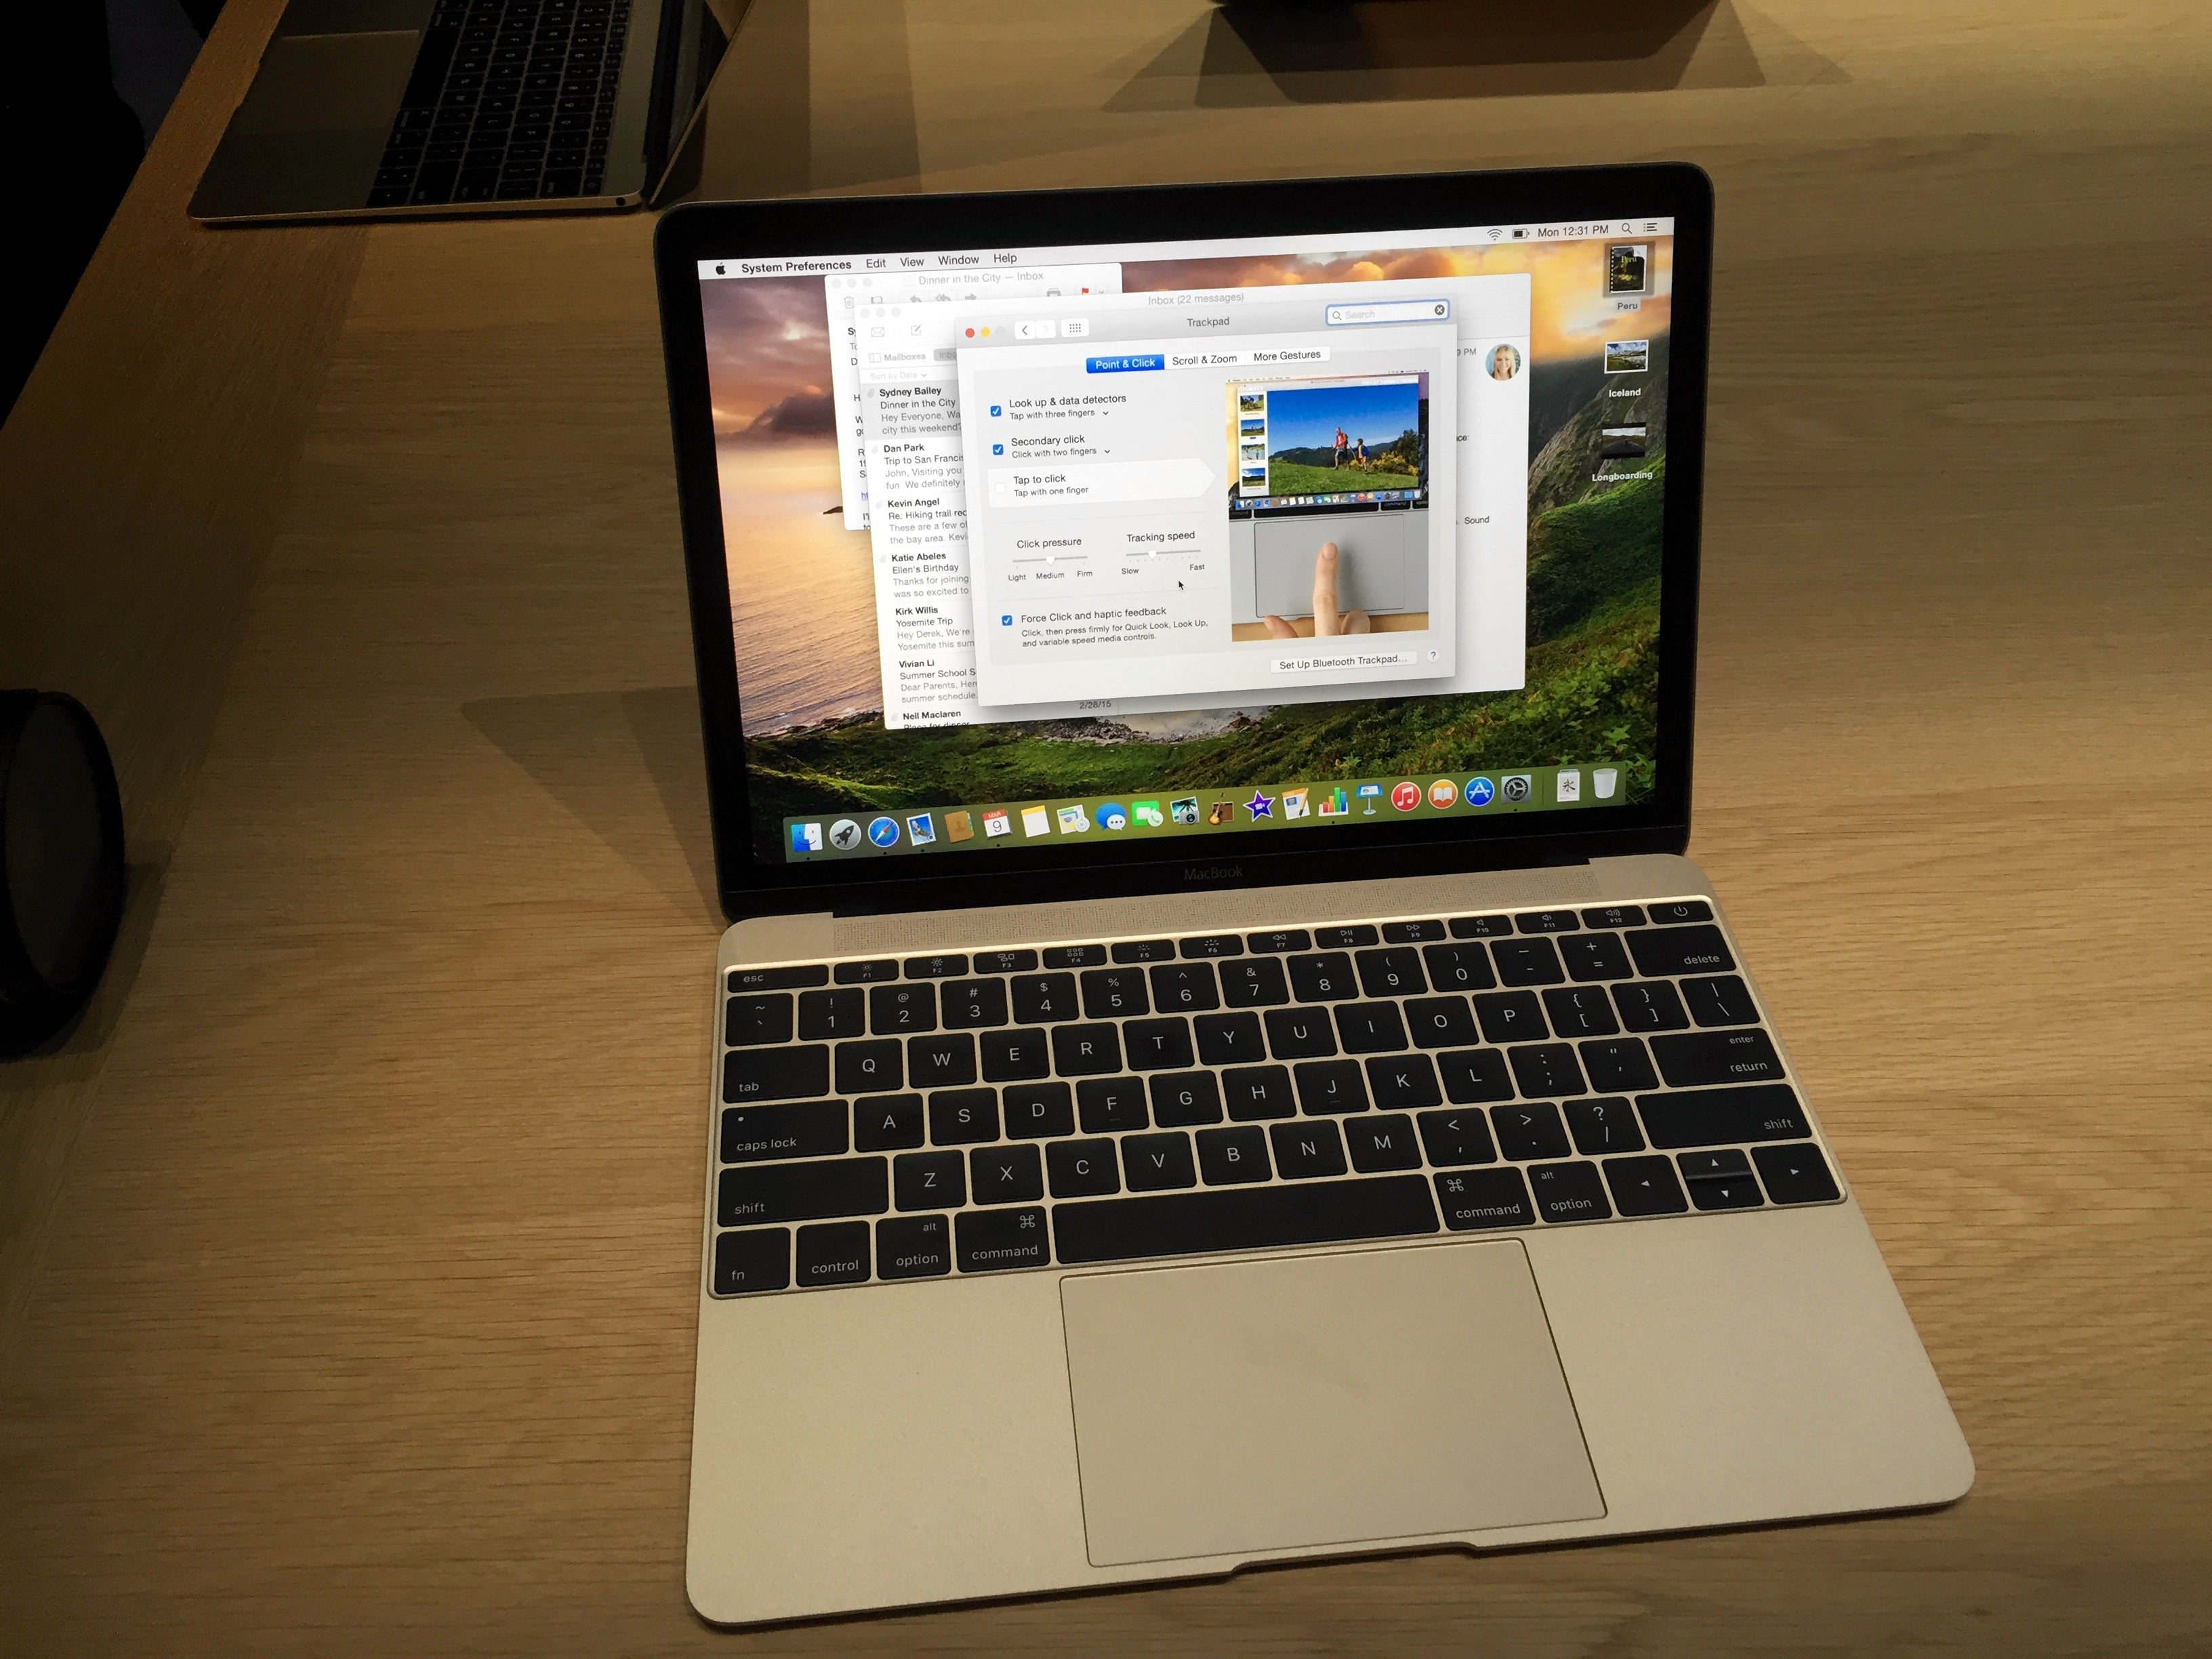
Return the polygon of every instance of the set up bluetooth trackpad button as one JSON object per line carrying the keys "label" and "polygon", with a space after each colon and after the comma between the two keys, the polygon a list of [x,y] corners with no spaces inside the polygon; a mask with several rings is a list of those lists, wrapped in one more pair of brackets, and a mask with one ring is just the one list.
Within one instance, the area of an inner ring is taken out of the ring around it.
{"label": "set up bluetooth trackpad button", "polygon": [[1460,1533],[1601,1516],[1605,1510],[1523,1248],[1502,1240],[1076,1276],[1061,1286],[1089,1559],[1097,1566],[1217,1555],[1260,1556],[1310,1547]]}

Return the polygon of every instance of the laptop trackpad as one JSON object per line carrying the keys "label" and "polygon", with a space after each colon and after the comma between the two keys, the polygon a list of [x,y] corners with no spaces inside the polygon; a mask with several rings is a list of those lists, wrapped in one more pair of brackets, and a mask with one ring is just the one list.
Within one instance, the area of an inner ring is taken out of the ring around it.
{"label": "laptop trackpad", "polygon": [[1089,1559],[1098,1565],[1280,1550],[1597,1517],[1605,1511],[1523,1247],[1500,1241],[1074,1276],[1061,1284]]}

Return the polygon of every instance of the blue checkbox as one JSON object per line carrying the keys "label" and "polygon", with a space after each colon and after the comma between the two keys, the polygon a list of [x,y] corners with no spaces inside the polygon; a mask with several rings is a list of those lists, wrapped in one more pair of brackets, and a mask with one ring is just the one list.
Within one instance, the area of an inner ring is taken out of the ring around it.
{"label": "blue checkbox", "polygon": [[1002,615],[1001,626],[1012,626],[1013,619],[1010,614]]}
{"label": "blue checkbox", "polygon": [[992,452],[994,456],[1004,455],[1004,444],[994,444]]}
{"label": "blue checkbox", "polygon": [[990,406],[989,414],[994,417],[998,417],[1001,416],[1002,410],[1000,405],[994,404]]}

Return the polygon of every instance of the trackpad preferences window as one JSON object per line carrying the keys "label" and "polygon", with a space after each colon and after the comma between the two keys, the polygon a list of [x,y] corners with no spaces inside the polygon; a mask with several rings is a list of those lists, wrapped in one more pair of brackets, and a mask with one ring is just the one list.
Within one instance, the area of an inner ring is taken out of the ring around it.
{"label": "trackpad preferences window", "polygon": [[1267,702],[1298,685],[1395,686],[1451,679],[1458,666],[1455,497],[1459,341],[1443,301],[1394,328],[1307,327],[1318,307],[1259,303],[1223,308],[1218,327],[1198,340],[1170,333],[1164,325],[1188,319],[1125,313],[1133,338],[963,340],[957,356],[979,702],[997,709],[1083,698],[1196,694]]}

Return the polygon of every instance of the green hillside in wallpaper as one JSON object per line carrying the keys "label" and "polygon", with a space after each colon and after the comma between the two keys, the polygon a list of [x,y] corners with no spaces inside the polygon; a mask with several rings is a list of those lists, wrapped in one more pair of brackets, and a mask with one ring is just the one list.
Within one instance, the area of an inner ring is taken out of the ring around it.
{"label": "green hillside in wallpaper", "polygon": [[[783,817],[1272,784],[1297,780],[1364,779],[1606,762],[1622,766],[1632,801],[1651,787],[1655,756],[1662,507],[1665,478],[1663,392],[1614,398],[1613,379],[1542,439],[1532,469],[1528,683],[1520,691],[1281,706],[1201,738],[1159,742],[1107,720],[888,732],[876,713],[747,739],[753,814],[765,852],[773,856]],[[1599,428],[1638,422],[1650,430],[1644,459],[1599,465],[1592,458]],[[1649,474],[1612,483],[1602,474]]]}

